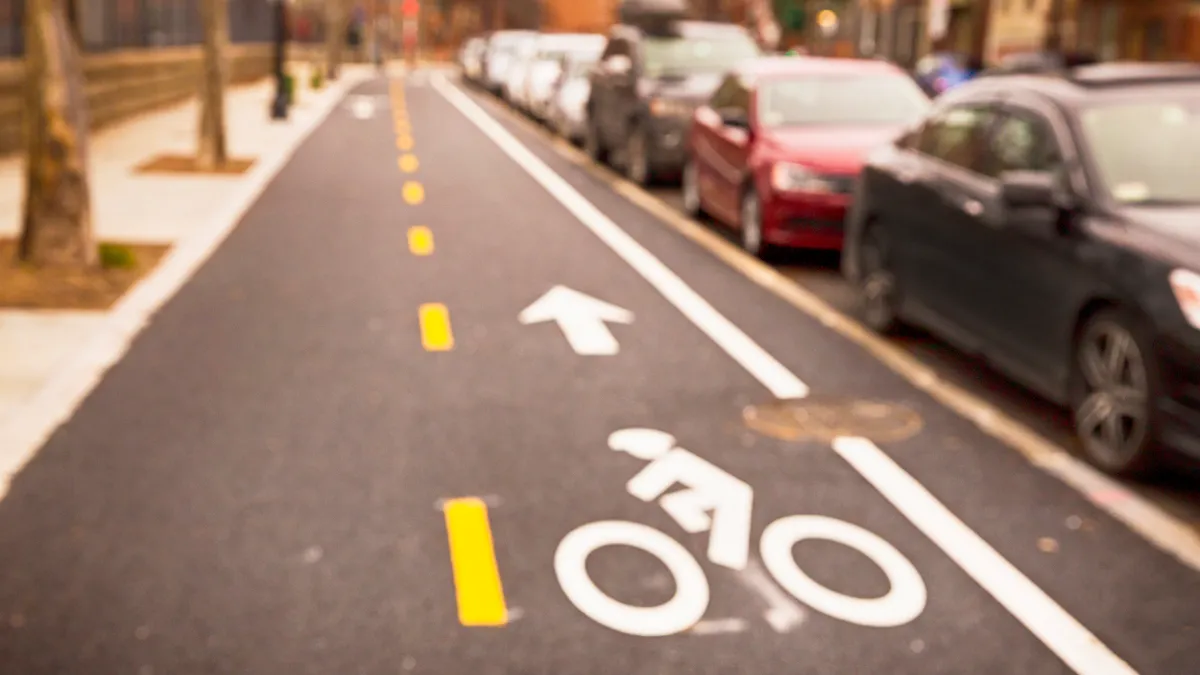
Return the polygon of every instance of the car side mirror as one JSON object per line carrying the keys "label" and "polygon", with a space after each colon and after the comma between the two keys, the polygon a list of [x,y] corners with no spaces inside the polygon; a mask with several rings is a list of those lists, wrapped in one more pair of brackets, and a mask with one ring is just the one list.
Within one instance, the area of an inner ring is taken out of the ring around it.
{"label": "car side mirror", "polygon": [[613,55],[604,62],[604,68],[610,74],[619,76],[628,75],[632,70],[632,61],[629,56],[621,55]]}
{"label": "car side mirror", "polygon": [[1027,171],[1009,171],[1001,175],[1001,199],[1006,207],[1012,209],[1042,208],[1047,209],[1057,207],[1056,197],[1059,190],[1057,177],[1051,172]]}
{"label": "car side mirror", "polygon": [[1007,171],[1000,176],[1000,198],[1005,210],[1005,221],[1009,226],[1035,236],[1051,237],[1061,233],[1062,213],[1070,207],[1060,173],[1048,171]]}
{"label": "car side mirror", "polygon": [[742,129],[748,131],[750,126],[749,121],[744,111],[736,108],[724,108],[717,111],[723,125],[727,127]]}

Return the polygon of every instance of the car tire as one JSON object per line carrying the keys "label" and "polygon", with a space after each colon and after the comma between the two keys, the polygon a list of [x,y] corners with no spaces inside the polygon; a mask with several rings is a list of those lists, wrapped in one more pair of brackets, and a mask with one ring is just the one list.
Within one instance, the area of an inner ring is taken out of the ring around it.
{"label": "car tire", "polygon": [[887,335],[897,333],[901,326],[898,309],[899,285],[892,263],[886,230],[880,225],[868,222],[865,226],[859,246],[860,272],[858,286],[861,316],[865,325],[877,333]]}
{"label": "car tire", "polygon": [[624,156],[624,168],[626,177],[635,184],[644,187],[653,183],[653,173],[648,154],[648,140],[645,130],[639,126],[635,126],[627,138]]}
{"label": "car tire", "polygon": [[754,187],[747,187],[743,194],[739,211],[739,240],[744,251],[758,258],[765,258],[769,252],[763,236],[761,212],[761,202]]}
{"label": "car tire", "polygon": [[681,192],[684,211],[690,218],[701,218],[705,216],[700,193],[698,177],[698,169],[693,158],[689,156],[685,161],[681,176]]}
{"label": "car tire", "polygon": [[598,164],[607,164],[608,160],[608,154],[607,150],[604,146],[598,130],[595,124],[589,117],[588,121],[585,123],[584,146],[585,154],[594,162]]}
{"label": "car tire", "polygon": [[1152,345],[1141,320],[1131,313],[1117,308],[1096,312],[1084,322],[1077,335],[1071,357],[1071,401],[1072,419],[1086,459],[1100,470],[1112,475],[1126,477],[1144,477],[1154,472],[1161,458],[1157,441],[1157,413],[1154,403],[1162,392],[1162,378]]}

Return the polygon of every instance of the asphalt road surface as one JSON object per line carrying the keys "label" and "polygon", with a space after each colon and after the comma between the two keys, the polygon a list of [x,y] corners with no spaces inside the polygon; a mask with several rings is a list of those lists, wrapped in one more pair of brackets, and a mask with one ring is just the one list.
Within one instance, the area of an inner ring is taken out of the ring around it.
{"label": "asphalt road surface", "polygon": [[[495,116],[439,73],[366,83],[315,132],[214,256],[154,319],[81,407],[15,480],[0,507],[0,673],[509,674],[814,673],[1192,673],[1200,656],[1200,583],[1194,570],[1154,547],[1087,500],[918,390],[863,351],[667,227],[513,120]],[[778,398],[808,402],[808,423],[773,410]]]}

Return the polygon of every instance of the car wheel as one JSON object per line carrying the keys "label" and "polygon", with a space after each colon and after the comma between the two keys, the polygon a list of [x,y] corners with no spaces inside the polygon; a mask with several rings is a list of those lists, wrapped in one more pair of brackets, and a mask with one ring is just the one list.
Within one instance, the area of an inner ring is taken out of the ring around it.
{"label": "car wheel", "polygon": [[601,164],[607,163],[608,159],[608,155],[607,151],[604,147],[598,129],[593,121],[590,119],[585,123],[584,144],[585,154],[594,162]]}
{"label": "car wheel", "polygon": [[682,200],[685,213],[690,217],[698,218],[704,215],[700,192],[698,177],[698,169],[693,159],[688,157],[682,170],[681,183]]}
{"label": "car wheel", "polygon": [[761,202],[755,190],[751,187],[746,190],[742,198],[739,227],[741,246],[748,253],[757,257],[764,257],[767,251],[763,236],[761,206]]}
{"label": "car wheel", "polygon": [[1072,408],[1075,427],[1087,459],[1101,470],[1114,475],[1131,476],[1148,474],[1157,462],[1154,403],[1161,388],[1158,367],[1148,339],[1144,338],[1139,321],[1127,312],[1113,309],[1099,312],[1087,320],[1078,335],[1072,359]]}
{"label": "car wheel", "polygon": [[886,234],[882,227],[875,224],[867,223],[859,248],[860,271],[859,292],[863,320],[868,327],[880,334],[890,334],[897,331],[900,323],[897,310],[898,282],[891,264],[890,255]]}
{"label": "car wheel", "polygon": [[646,133],[642,128],[634,127],[627,140],[625,156],[625,169],[626,177],[632,182],[640,186],[645,186],[652,182],[652,173],[649,162]]}

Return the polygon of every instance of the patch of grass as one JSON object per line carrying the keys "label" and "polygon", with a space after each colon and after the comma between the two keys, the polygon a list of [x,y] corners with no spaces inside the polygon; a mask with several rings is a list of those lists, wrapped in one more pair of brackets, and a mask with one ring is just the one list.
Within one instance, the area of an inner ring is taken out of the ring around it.
{"label": "patch of grass", "polygon": [[136,268],[138,263],[136,253],[128,246],[112,243],[100,243],[99,248],[99,258],[101,266],[106,269],[116,269],[127,270]]}

